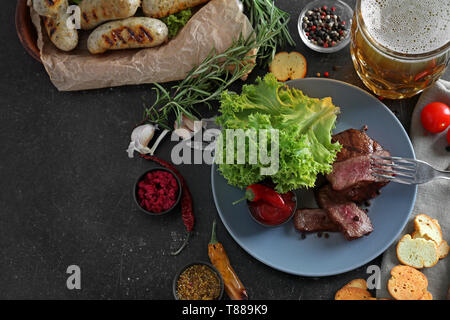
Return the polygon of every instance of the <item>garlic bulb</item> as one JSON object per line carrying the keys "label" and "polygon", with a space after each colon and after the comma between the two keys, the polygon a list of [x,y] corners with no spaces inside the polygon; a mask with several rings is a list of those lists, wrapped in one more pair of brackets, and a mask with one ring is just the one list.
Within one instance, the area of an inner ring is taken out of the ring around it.
{"label": "garlic bulb", "polygon": [[156,130],[156,127],[150,124],[147,124],[136,127],[131,134],[131,141],[127,150],[129,158],[133,158],[134,150],[142,154],[147,154],[152,151],[148,148],[149,141],[150,142],[154,135]]}

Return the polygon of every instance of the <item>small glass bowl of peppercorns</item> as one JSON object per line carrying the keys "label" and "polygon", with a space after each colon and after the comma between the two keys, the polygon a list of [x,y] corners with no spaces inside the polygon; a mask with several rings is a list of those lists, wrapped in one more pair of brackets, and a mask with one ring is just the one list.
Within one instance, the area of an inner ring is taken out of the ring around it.
{"label": "small glass bowl of peppercorns", "polygon": [[318,52],[326,53],[337,52],[346,46],[350,41],[350,31],[353,14],[353,10],[345,3],[341,1],[331,0],[317,0],[309,3],[305,6],[300,14],[298,22],[298,28],[301,39],[309,48]]}

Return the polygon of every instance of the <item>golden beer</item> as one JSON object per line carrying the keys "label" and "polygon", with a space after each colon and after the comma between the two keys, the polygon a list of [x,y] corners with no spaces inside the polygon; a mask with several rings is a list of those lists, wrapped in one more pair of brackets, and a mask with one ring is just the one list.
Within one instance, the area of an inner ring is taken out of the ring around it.
{"label": "golden beer", "polygon": [[357,2],[351,29],[351,56],[357,73],[365,85],[377,95],[393,99],[398,99],[410,97],[420,92],[435,82],[444,72],[449,62],[450,56],[450,0],[358,0]]}

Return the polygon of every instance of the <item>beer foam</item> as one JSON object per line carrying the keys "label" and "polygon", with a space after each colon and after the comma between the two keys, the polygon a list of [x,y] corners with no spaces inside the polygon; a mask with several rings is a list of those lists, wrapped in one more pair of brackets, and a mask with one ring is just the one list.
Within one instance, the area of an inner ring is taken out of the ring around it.
{"label": "beer foam", "polygon": [[385,47],[396,52],[407,54],[423,54],[437,49],[443,46],[450,41],[450,0],[361,0],[361,13],[368,32],[372,38]]}

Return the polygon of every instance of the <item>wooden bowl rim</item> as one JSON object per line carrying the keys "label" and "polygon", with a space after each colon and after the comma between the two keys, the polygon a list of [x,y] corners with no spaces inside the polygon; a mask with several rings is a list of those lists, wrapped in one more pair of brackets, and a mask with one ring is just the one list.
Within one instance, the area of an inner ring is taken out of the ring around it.
{"label": "wooden bowl rim", "polygon": [[38,62],[42,63],[40,55],[40,51],[37,45],[37,34],[34,26],[31,20],[30,12],[27,4],[27,0],[18,0],[16,6],[15,19],[16,31],[19,39],[22,45],[30,56],[34,58]]}

